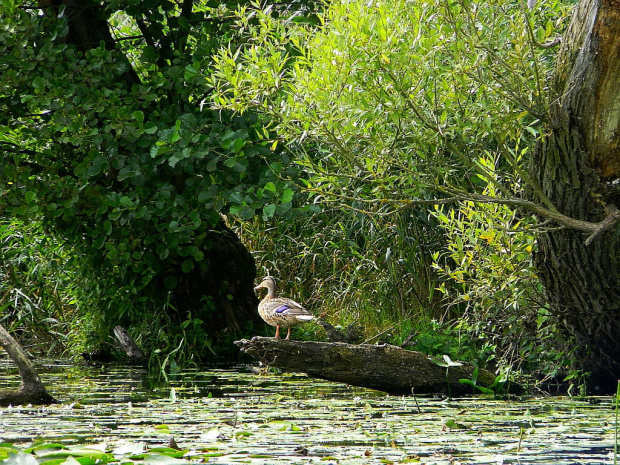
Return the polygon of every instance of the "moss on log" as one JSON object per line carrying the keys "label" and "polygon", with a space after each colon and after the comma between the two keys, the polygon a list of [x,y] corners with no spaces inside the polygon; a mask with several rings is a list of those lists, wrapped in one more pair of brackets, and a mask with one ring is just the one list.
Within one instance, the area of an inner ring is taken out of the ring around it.
{"label": "moss on log", "polygon": [[[313,377],[379,390],[392,394],[404,395],[429,393],[470,394],[474,391],[471,386],[460,383],[459,379],[471,379],[475,367],[464,362],[459,366],[440,366],[426,355],[420,352],[406,350],[392,345],[355,345],[343,343],[311,342],[303,342],[261,337],[256,337],[251,340],[242,340],[234,342],[245,353],[267,365],[290,371],[303,372]],[[485,370],[479,370],[477,384],[486,387],[492,385],[496,376]]]}
{"label": "moss on log", "polygon": [[0,390],[0,406],[19,405],[33,404],[34,405],[48,405],[56,402],[56,400],[44,390],[35,390],[37,391],[20,389],[16,391],[4,390]]}

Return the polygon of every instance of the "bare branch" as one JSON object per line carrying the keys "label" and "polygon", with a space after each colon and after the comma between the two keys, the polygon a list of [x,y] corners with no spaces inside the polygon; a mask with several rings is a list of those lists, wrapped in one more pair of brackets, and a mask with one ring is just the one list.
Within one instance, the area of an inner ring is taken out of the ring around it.
{"label": "bare branch", "polygon": [[613,226],[620,221],[620,210],[613,204],[608,204],[607,207],[607,212],[608,216],[600,223],[598,227],[585,241],[585,245],[589,245],[593,240],[603,232],[609,229]]}
{"label": "bare branch", "polygon": [[[522,208],[537,215],[552,221],[566,228],[591,233],[586,241],[586,245],[592,242],[594,238],[604,231],[608,230],[620,221],[620,212],[612,203],[607,207],[608,215],[603,221],[596,223],[575,219],[565,215],[554,209],[550,209],[531,201],[515,197],[496,197],[468,192],[449,187],[442,187],[434,186],[435,189],[443,192],[450,196],[445,198],[423,199],[393,199],[383,198],[365,199],[323,190],[300,186],[304,190],[345,202],[347,208],[366,214],[382,216],[389,216],[407,209],[422,206],[450,204],[465,201],[470,201],[475,203],[500,204],[518,208]],[[379,212],[366,210],[362,208],[350,205],[351,203],[379,207],[389,207],[388,211]]]}

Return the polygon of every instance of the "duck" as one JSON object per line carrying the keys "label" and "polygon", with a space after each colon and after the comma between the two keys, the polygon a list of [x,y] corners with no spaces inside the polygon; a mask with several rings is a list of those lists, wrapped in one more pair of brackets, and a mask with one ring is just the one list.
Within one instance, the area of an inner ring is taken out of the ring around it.
{"label": "duck", "polygon": [[272,277],[267,275],[254,290],[257,291],[263,288],[267,288],[267,294],[260,302],[258,308],[258,312],[262,319],[268,324],[272,326],[276,326],[275,338],[280,338],[280,328],[288,328],[286,340],[290,339],[291,331],[292,327],[313,320],[315,317],[300,304],[291,299],[276,296],[276,280]]}

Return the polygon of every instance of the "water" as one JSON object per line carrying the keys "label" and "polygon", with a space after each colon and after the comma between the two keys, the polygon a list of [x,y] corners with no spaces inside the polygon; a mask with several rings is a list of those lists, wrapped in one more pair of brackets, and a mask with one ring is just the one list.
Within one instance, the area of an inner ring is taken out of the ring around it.
{"label": "water", "polygon": [[[189,371],[170,376],[170,383],[149,380],[144,369],[121,367],[90,367],[56,362],[42,365],[39,369],[48,391],[61,402],[53,406],[0,408],[0,456],[16,461],[16,450],[25,451],[39,462],[78,457],[81,464],[138,462],[181,465],[186,463],[319,464],[369,464],[404,463],[444,464],[594,464],[613,463],[615,416],[612,397],[599,397],[582,400],[560,397],[497,400],[481,397],[446,399],[427,397],[394,397],[375,391],[312,379],[300,374],[273,374],[258,376],[244,369]],[[18,385],[15,371],[7,361],[0,364],[0,389]],[[181,452],[166,448],[173,437]]]}

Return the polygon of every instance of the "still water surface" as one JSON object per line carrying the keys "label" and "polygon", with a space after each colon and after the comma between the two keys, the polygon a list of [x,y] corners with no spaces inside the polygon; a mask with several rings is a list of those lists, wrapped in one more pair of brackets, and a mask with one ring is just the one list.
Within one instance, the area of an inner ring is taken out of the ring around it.
{"label": "still water surface", "polygon": [[[72,363],[44,363],[39,370],[49,390],[61,403],[47,407],[18,407],[0,408],[0,442],[23,450],[38,442],[61,444],[69,448],[88,446],[107,453],[105,461],[114,463],[179,464],[193,463],[312,464],[375,464],[398,463],[452,464],[614,464],[615,414],[612,397],[577,399],[562,397],[537,397],[507,400],[478,397],[452,399],[390,396],[380,392],[316,380],[297,374],[274,374],[258,376],[241,367],[229,370],[189,371],[170,376],[169,383],[150,380],[142,368],[77,366]],[[7,361],[0,361],[0,389],[17,385],[16,372]],[[181,450],[173,460],[164,454],[172,436]],[[45,453],[30,452],[40,462],[45,461]]]}

